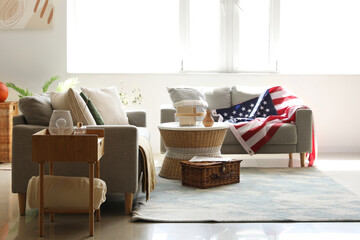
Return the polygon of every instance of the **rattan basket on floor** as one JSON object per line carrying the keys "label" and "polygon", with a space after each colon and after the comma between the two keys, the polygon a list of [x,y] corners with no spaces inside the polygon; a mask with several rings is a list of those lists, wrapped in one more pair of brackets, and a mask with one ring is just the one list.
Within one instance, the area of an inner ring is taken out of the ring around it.
{"label": "rattan basket on floor", "polygon": [[4,102],[0,103],[0,162],[7,162],[5,163],[11,162],[12,156],[12,136],[13,120],[13,116],[16,116],[18,113],[18,102],[8,101],[10,102]]}
{"label": "rattan basket on floor", "polygon": [[227,162],[197,162],[181,161],[182,177],[182,185],[193,187],[202,188],[209,188],[228,184],[240,182],[240,164],[242,160],[235,160]]}

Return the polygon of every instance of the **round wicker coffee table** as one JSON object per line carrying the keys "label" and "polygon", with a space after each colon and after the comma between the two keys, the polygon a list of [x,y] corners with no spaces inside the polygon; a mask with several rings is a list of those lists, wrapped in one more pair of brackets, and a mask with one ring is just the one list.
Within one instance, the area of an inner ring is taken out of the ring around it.
{"label": "round wicker coffee table", "polygon": [[181,168],[180,161],[189,160],[195,156],[220,157],[221,155],[220,150],[229,126],[225,123],[221,123],[215,122],[212,127],[205,127],[202,125],[180,127],[178,123],[174,122],[164,123],[158,125],[166,150],[165,156],[159,176],[171,179],[181,179]]}

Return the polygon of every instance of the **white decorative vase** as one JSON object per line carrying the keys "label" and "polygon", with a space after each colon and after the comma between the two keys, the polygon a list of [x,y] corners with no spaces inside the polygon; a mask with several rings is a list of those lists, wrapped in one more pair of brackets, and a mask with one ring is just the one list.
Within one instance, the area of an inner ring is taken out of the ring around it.
{"label": "white decorative vase", "polygon": [[50,119],[49,127],[49,131],[51,135],[71,135],[73,132],[73,121],[69,110],[53,110],[53,112]]}

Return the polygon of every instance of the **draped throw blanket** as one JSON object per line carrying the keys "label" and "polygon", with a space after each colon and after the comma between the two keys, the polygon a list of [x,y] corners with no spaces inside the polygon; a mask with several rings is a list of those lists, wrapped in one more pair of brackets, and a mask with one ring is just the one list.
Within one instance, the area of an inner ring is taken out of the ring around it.
{"label": "draped throw blanket", "polygon": [[144,176],[142,184],[142,192],[146,193],[146,202],[149,198],[150,194],[150,192],[154,190],[156,183],[156,177],[155,168],[152,150],[150,143],[148,139],[140,135],[139,140],[139,148],[141,156],[142,156],[144,169],[143,172],[144,172]]}
{"label": "draped throw blanket", "polygon": [[[303,108],[308,108],[302,101],[291,93],[286,89],[280,86],[276,86],[268,89],[258,97],[249,100],[234,106],[230,108],[213,110],[213,115],[219,116],[219,121],[225,121],[230,123],[230,128],[236,138],[246,151],[251,155],[255,153],[270,140],[281,126],[285,123],[294,123],[296,119],[296,110]],[[314,126],[312,126],[312,153],[308,154],[309,166],[312,166],[316,157]]]}

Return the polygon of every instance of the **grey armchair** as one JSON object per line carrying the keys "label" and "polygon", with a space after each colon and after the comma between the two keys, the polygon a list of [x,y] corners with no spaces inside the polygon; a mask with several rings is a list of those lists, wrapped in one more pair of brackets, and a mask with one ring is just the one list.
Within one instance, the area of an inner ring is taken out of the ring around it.
{"label": "grey armchair", "polygon": [[[139,153],[138,140],[141,135],[149,139],[149,132],[146,126],[146,113],[143,111],[127,111],[127,115],[129,120],[130,125],[114,125],[88,126],[90,128],[101,128],[105,129],[105,153],[101,161],[101,178],[107,183],[107,193],[125,193],[125,210],[128,215],[132,210],[134,194],[138,191],[141,173],[143,168]],[[18,194],[20,214],[24,216],[26,208],[26,191],[28,182],[31,177],[38,175],[38,164],[32,161],[32,136],[31,135],[47,127],[27,124],[23,114],[13,118],[13,136],[12,169],[12,192]],[[88,176],[88,169],[83,163],[72,163],[63,164],[59,163],[55,164],[54,171],[54,175],[71,176]]]}

